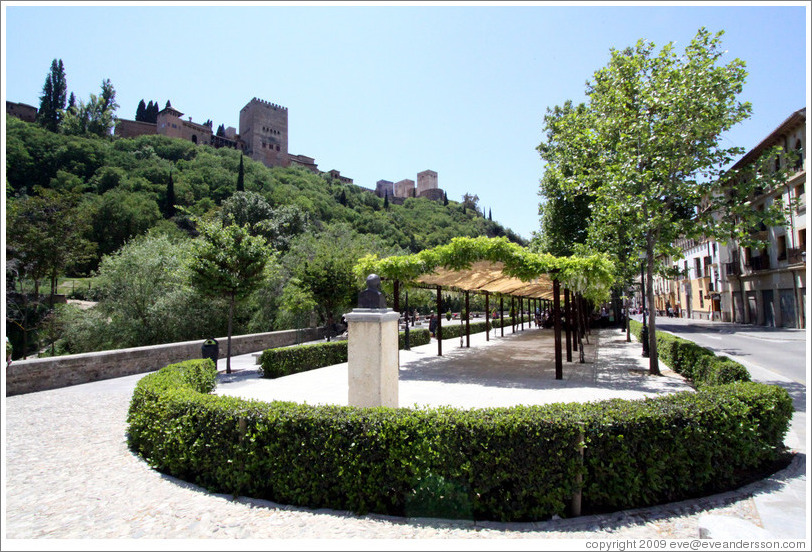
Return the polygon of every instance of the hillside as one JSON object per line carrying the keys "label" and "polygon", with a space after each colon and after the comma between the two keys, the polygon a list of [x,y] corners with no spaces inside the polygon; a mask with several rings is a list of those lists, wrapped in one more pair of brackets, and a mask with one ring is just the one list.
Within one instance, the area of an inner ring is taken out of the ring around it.
{"label": "hillside", "polygon": [[[113,252],[130,239],[171,218],[182,229],[191,230],[183,214],[170,217],[167,192],[171,175],[177,205],[196,215],[218,210],[221,204],[235,193],[241,153],[232,149],[198,146],[187,141],[159,136],[106,140],[56,134],[9,116],[7,124],[7,198],[33,194],[36,186],[80,194],[88,209],[93,209],[94,219],[91,240],[97,244],[97,258],[87,266],[94,269],[102,255]],[[414,251],[448,242],[453,236],[505,236],[519,243],[524,241],[512,231],[453,200],[447,205],[422,198],[407,199],[403,205],[385,205],[384,200],[351,184],[345,184],[299,167],[269,168],[246,157],[244,161],[244,189],[259,193],[271,207],[295,206],[305,214],[312,230],[343,221],[362,234],[374,234],[390,245]]]}

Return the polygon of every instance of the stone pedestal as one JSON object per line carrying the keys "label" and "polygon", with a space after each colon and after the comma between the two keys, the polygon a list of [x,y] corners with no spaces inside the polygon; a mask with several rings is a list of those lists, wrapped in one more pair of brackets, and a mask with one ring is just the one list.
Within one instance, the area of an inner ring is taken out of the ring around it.
{"label": "stone pedestal", "polygon": [[372,407],[383,406],[398,407],[398,326],[399,313],[387,308],[357,308],[345,315],[348,326],[348,373],[349,393],[348,402],[349,406]]}

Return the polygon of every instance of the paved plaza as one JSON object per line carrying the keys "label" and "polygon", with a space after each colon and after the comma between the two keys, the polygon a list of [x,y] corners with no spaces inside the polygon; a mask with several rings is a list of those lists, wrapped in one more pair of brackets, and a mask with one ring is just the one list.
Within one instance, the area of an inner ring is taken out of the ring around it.
{"label": "paved plaza", "polygon": [[[14,539],[296,539],[285,544],[288,549],[301,546],[308,539],[541,539],[535,547],[547,547],[550,539],[581,539],[698,538],[702,519],[710,515],[743,521],[747,527],[763,528],[766,524],[759,514],[758,497],[790,485],[805,484],[805,456],[775,476],[742,489],[705,498],[649,508],[576,518],[532,523],[498,523],[405,518],[293,507],[256,499],[220,495],[157,472],[128,450],[126,443],[126,415],[132,391],[140,375],[5,398],[5,467],[4,538]],[[428,407],[442,405],[469,407],[595,400],[612,397],[633,398],[688,389],[682,377],[664,368],[662,376],[647,376],[647,360],[640,357],[640,343],[628,343],[617,329],[593,330],[581,365],[576,351],[572,363],[564,362],[564,380],[554,380],[551,330],[526,329],[513,335],[508,327],[504,336],[485,341],[485,333],[471,335],[471,348],[460,347],[459,338],[443,341],[443,357],[436,357],[436,342],[400,353],[400,406]],[[275,380],[259,379],[253,354],[232,358],[233,374],[224,375],[225,361],[219,361],[218,393],[265,400],[281,399],[301,402],[347,404],[347,370],[346,363]],[[7,541],[10,549],[24,542],[37,549],[62,548],[62,541]],[[151,547],[150,541],[138,540],[138,549]],[[339,540],[310,545],[319,549]],[[110,550],[125,541],[107,543]]]}

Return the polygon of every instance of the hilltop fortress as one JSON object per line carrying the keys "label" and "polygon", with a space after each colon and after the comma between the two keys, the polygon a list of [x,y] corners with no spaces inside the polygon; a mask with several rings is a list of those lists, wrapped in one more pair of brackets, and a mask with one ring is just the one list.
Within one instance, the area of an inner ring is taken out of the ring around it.
{"label": "hilltop fortress", "polygon": [[[194,123],[189,116],[187,121],[182,119],[183,113],[171,106],[170,102],[158,113],[156,124],[124,119],[117,119],[115,135],[124,138],[130,138],[141,135],[156,134],[188,140],[196,144],[202,144],[214,147],[229,147],[241,150],[245,155],[270,167],[284,167],[299,165],[319,174],[326,174],[319,170],[313,157],[288,153],[288,108],[255,97],[240,110],[239,121],[239,134],[234,127],[227,127],[223,137],[213,133],[210,120],[205,124]],[[408,197],[423,197],[437,201],[443,201],[445,193],[438,186],[438,173],[429,169],[417,174],[417,186],[414,180],[406,179],[395,182],[379,179],[375,189],[360,187],[381,197],[388,197],[392,203],[401,204]],[[330,177],[349,184],[354,184],[353,179],[341,175],[338,170],[334,169],[326,172]]]}

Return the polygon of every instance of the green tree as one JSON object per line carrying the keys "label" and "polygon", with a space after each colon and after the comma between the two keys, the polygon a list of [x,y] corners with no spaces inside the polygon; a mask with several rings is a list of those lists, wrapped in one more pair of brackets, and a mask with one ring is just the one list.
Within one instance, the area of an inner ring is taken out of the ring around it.
{"label": "green tree", "polygon": [[142,192],[131,192],[121,188],[116,188],[107,192],[102,196],[87,200],[85,204],[87,212],[92,215],[92,236],[98,245],[99,252],[104,255],[112,253],[123,245],[127,240],[144,234],[162,218],[159,206],[153,195]]}
{"label": "green tree", "polygon": [[63,131],[67,134],[83,136],[88,135],[93,135],[101,137],[110,137],[115,123],[115,111],[119,106],[115,100],[115,90],[109,79],[105,79],[101,85],[101,91],[99,95],[90,94],[90,99],[86,105],[81,99],[79,104],[66,113],[63,124]]}
{"label": "green tree", "polygon": [[57,278],[68,268],[83,262],[93,254],[94,244],[85,238],[89,227],[89,213],[80,207],[80,195],[69,193],[61,193],[54,190],[37,188],[35,196],[26,196],[10,203],[8,207],[6,237],[12,258],[17,258],[21,268],[35,281],[35,295],[39,295],[39,282],[47,277],[50,284],[50,294],[49,305],[53,308],[53,298],[56,293]]}
{"label": "green tree", "polygon": [[61,59],[53,59],[50,70],[46,78],[40,98],[40,107],[37,114],[37,119],[40,125],[53,132],[58,131],[63,117],[67,98],[67,85],[65,72],[63,63]]}
{"label": "green tree", "polygon": [[241,151],[238,173],[236,188],[236,192],[245,192],[244,183],[244,168],[243,155]]}
{"label": "green tree", "polygon": [[174,188],[174,183],[172,173],[170,170],[169,176],[169,180],[167,185],[165,206],[164,210],[164,214],[165,218],[171,218],[175,215],[176,211],[176,203],[177,201]]}
{"label": "green tree", "polygon": [[141,99],[137,107],[134,121],[144,122],[146,118],[146,113],[147,107],[143,99]]}
{"label": "green tree", "polygon": [[222,336],[226,330],[226,323],[221,314],[228,308],[225,300],[212,299],[201,295],[189,285],[188,264],[193,240],[185,239],[177,240],[156,231],[129,241],[114,253],[103,257],[93,286],[98,304],[89,310],[65,309],[61,314],[65,329],[57,347],[64,353],[76,353],[206,338],[213,332]]}
{"label": "green tree", "polygon": [[[714,236],[720,228],[702,213],[728,213],[726,184],[720,180],[725,165],[742,152],[742,148],[724,148],[721,144],[722,134],[750,115],[751,106],[736,99],[742,90],[746,75],[744,62],[737,58],[722,66],[721,32],[713,35],[703,27],[680,56],[669,42],[656,54],[654,44],[641,39],[634,47],[611,51],[609,65],[595,72],[587,87],[588,102],[583,110],[572,110],[555,120],[555,132],[538,148],[552,176],[571,195],[585,194],[594,197],[590,226],[623,224],[628,239],[639,239],[645,253],[648,303],[654,305],[653,277],[657,256],[677,253],[672,246],[679,237]],[[650,373],[659,374],[654,309],[650,309]],[[743,214],[737,230],[744,230],[752,220],[751,214]]]}
{"label": "green tree", "polygon": [[384,204],[384,209],[387,210],[388,210],[390,205],[388,197],[388,193],[385,193]]}
{"label": "green tree", "polygon": [[226,373],[231,373],[231,343],[234,309],[237,301],[243,299],[260,287],[265,277],[265,268],[273,253],[262,238],[250,235],[247,229],[233,224],[225,227],[218,221],[206,221],[198,218],[199,239],[194,242],[190,267],[192,285],[205,295],[226,298],[229,304],[228,317],[227,365]]}

